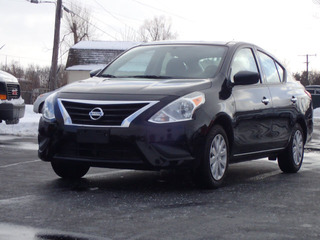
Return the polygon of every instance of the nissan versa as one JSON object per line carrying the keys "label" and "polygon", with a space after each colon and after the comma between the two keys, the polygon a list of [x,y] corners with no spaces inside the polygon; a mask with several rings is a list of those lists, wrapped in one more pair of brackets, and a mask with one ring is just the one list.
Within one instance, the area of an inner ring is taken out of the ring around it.
{"label": "nissan versa", "polygon": [[226,177],[229,163],[266,157],[272,160],[278,160],[278,165],[283,172],[294,173],[300,169],[303,159],[305,142],[310,140],[313,129],[311,98],[303,86],[292,78],[281,63],[261,48],[247,43],[194,43],[165,42],[144,44],[133,48],[127,51],[90,79],[77,82],[66,86],[46,99],[39,125],[39,156],[42,160],[50,162],[56,174],[63,178],[82,178],[91,166],[100,167],[153,170],[186,168],[190,170],[197,184],[209,188],[218,188]]}

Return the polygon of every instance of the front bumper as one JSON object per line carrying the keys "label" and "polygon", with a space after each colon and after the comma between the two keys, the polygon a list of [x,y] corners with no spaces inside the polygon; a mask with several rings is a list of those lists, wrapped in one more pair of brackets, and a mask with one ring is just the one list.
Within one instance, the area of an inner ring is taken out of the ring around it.
{"label": "front bumper", "polygon": [[142,169],[160,169],[167,168],[196,167],[197,161],[195,161],[204,144],[204,137],[201,128],[196,127],[196,122],[192,121],[170,124],[156,124],[150,123],[136,124],[132,124],[127,128],[99,127],[93,127],[65,126],[56,122],[52,123],[41,118],[39,125],[39,149],[38,153],[40,158],[45,161],[51,161],[58,160],[84,162],[91,166],[119,168]]}
{"label": "front bumper", "polygon": [[25,104],[16,104],[8,103],[4,102],[6,103],[0,103],[0,120],[4,120],[7,122],[16,122],[16,124],[19,120],[19,119],[23,117],[25,113]]}

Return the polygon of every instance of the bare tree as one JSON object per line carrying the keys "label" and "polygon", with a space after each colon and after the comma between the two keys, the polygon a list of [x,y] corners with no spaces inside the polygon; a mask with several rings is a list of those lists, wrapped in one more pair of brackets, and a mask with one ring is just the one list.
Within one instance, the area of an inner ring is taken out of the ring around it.
{"label": "bare tree", "polygon": [[172,27],[171,20],[166,18],[165,16],[156,16],[151,20],[145,20],[143,25],[140,27],[139,32],[139,40],[145,42],[151,41],[170,40],[175,39],[177,38],[177,34],[176,32],[172,32]]}
{"label": "bare tree", "polygon": [[69,13],[65,13],[64,16],[65,34],[62,41],[69,47],[70,47],[79,42],[83,40],[89,40],[93,37],[95,33],[91,20],[90,12],[87,8],[83,7],[82,6],[79,2],[71,1],[70,9],[68,9]]}
{"label": "bare tree", "polygon": [[125,27],[124,30],[121,31],[121,40],[124,41],[138,41],[142,40],[137,37],[138,35],[137,33],[133,28]]}
{"label": "bare tree", "polygon": [[6,66],[0,65],[0,69],[5,71],[11,74],[17,78],[23,78],[25,74],[25,70],[24,69],[19,62],[15,61],[12,61],[11,63],[4,65]]}

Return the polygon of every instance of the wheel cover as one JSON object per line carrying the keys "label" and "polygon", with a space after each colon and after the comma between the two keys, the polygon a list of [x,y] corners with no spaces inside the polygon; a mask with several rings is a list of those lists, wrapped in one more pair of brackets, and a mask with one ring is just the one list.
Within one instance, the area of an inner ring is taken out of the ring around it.
{"label": "wheel cover", "polygon": [[303,147],[303,139],[301,131],[297,130],[295,133],[293,140],[292,148],[293,158],[295,165],[299,166],[302,160],[303,152],[304,145]]}
{"label": "wheel cover", "polygon": [[217,134],[212,141],[210,149],[210,156],[209,154],[210,160],[210,168],[212,177],[216,180],[221,180],[223,177],[225,173],[227,165],[227,147],[226,142],[224,138],[221,134]]}

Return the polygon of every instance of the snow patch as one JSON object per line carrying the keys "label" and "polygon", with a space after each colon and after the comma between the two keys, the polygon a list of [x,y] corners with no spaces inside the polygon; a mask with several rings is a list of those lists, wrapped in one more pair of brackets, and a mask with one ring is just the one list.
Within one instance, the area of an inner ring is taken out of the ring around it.
{"label": "snow patch", "polygon": [[26,105],[25,112],[25,117],[21,118],[18,124],[8,125],[6,125],[4,121],[0,124],[0,134],[14,135],[21,136],[36,136],[38,132],[38,125],[41,114],[37,114],[33,112],[33,105]]}
{"label": "snow patch", "polygon": [[100,69],[102,69],[107,65],[103,64],[89,64],[87,65],[76,65],[66,68],[67,71],[90,71]]}
{"label": "snow patch", "polygon": [[10,103],[14,105],[20,105],[24,104],[24,99],[20,96],[21,97],[17,99],[5,100],[0,100],[0,104],[3,103]]}
{"label": "snow patch", "polygon": [[313,110],[313,117],[316,118],[320,118],[320,108],[317,108]]}

